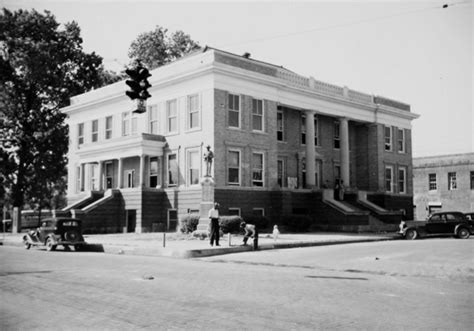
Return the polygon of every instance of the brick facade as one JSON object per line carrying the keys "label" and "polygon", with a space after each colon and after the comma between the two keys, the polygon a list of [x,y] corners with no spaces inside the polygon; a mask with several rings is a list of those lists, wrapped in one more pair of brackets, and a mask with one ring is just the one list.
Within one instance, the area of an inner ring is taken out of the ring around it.
{"label": "brick facade", "polygon": [[[411,113],[408,105],[385,98],[372,96],[298,75],[282,67],[217,50],[211,49],[188,57],[153,71],[147,113],[136,116],[126,110],[131,108],[122,91],[126,86],[116,84],[72,98],[72,105],[63,110],[68,116],[71,138],[69,157],[69,204],[85,199],[88,190],[103,192],[110,188],[117,190],[114,202],[104,200],[102,210],[89,211],[86,224],[106,222],[108,231],[133,231],[140,232],[174,230],[178,218],[199,210],[202,197],[201,187],[195,179],[204,177],[206,165],[202,157],[206,146],[210,145],[215,155],[211,174],[215,183],[215,199],[222,204],[222,214],[238,212],[245,217],[253,215],[256,209],[275,220],[282,216],[302,213],[311,217],[326,228],[340,224],[355,230],[358,226],[369,226],[369,218],[356,213],[348,214],[323,202],[323,188],[334,188],[337,177],[347,175],[348,192],[367,191],[378,197],[372,200],[389,209],[402,210],[409,216],[412,209],[411,121],[418,116]],[[306,155],[314,151],[302,141],[306,125],[313,129],[312,121],[302,119],[315,114],[317,142],[314,150],[316,181],[308,187],[305,173]],[[197,99],[198,124],[190,128],[190,95]],[[97,119],[99,123],[99,138],[97,142],[90,141],[90,122]],[[392,127],[392,151],[386,151],[384,145],[386,126]],[[401,154],[397,149],[398,129],[403,129],[405,149]],[[393,167],[393,177],[390,182],[391,192],[386,192],[386,166]],[[112,118],[111,139],[107,139],[104,134],[106,117]],[[78,124],[83,125],[85,143],[78,145]],[[336,123],[344,123],[337,139],[341,146],[335,146]],[[399,184],[399,169],[406,169],[405,183]],[[177,107],[170,113],[169,106],[171,101]],[[126,135],[123,131],[125,124],[131,126]],[[238,166],[230,165],[238,155]],[[105,179],[106,165],[111,179]],[[80,209],[87,208],[86,199]],[[158,179],[151,180],[152,172]],[[169,126],[173,120],[174,125],[171,131]],[[152,124],[151,110],[155,116]],[[133,176],[133,186],[128,185]],[[406,190],[401,193],[400,184]],[[151,160],[157,160],[152,167]]]}
{"label": "brick facade", "polygon": [[[437,211],[451,211],[470,212],[474,211],[474,153],[467,153],[465,154],[443,155],[444,156],[414,158],[413,163],[414,183],[414,203],[416,207],[416,218],[421,220],[425,219],[431,213]],[[455,186],[449,182],[449,173],[456,175]],[[430,175],[433,177],[430,182]]]}

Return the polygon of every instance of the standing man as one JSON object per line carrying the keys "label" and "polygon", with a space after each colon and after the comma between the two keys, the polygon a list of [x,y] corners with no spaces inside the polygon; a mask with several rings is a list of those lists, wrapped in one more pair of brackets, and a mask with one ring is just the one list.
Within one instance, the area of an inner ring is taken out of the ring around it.
{"label": "standing man", "polygon": [[215,240],[216,246],[220,246],[219,243],[219,204],[215,203],[213,209],[212,207],[209,211],[209,217],[211,221],[210,226],[211,227],[210,232],[210,245],[213,246]]}

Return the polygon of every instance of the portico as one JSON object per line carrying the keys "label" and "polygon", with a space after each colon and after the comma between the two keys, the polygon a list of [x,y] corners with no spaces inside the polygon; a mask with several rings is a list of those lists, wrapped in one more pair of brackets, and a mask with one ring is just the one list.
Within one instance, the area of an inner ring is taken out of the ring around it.
{"label": "portico", "polygon": [[[157,168],[163,169],[163,159],[165,142],[162,136],[147,134],[142,134],[134,136],[127,137],[126,141],[122,140],[115,142],[113,141],[100,144],[88,145],[82,146],[78,153],[79,161],[76,165],[77,173],[77,182],[76,189],[78,192],[83,191],[102,191],[108,189],[115,188],[120,189],[124,188],[145,187],[150,186],[146,179],[151,167],[146,165],[152,161],[158,163]],[[157,183],[162,183],[162,173],[156,171]]]}

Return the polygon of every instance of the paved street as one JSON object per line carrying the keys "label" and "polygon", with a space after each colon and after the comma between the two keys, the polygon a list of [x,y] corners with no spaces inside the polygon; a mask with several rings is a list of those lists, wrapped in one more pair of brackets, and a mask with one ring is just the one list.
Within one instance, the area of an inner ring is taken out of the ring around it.
{"label": "paved street", "polygon": [[17,247],[0,246],[2,269],[0,274],[1,302],[1,330],[37,329],[44,330],[216,329],[296,330],[307,329],[390,329],[439,329],[470,330],[472,325],[474,263],[472,257],[474,239],[460,240],[448,238],[413,241],[392,241],[242,253],[190,260],[155,257],[146,257],[84,252],[47,252],[37,249],[27,251]]}

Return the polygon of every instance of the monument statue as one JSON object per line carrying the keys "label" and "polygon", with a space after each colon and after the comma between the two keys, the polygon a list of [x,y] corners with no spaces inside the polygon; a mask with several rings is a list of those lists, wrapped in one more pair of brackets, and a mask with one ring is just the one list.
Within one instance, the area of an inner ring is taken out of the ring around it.
{"label": "monument statue", "polygon": [[205,148],[207,148],[207,152],[204,153],[204,159],[206,163],[206,177],[211,177],[211,171],[214,154],[210,149],[210,145],[209,145]]}

